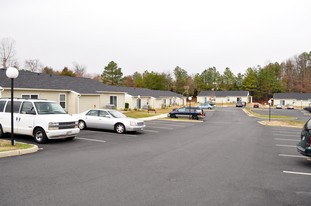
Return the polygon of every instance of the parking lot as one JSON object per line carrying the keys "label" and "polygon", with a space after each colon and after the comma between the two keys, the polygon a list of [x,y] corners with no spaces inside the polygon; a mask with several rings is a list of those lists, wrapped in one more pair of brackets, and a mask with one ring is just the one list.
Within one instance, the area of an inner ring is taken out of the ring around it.
{"label": "parking lot", "polygon": [[298,135],[301,131],[301,129],[287,128],[273,128],[272,131],[272,135],[275,142],[275,146],[278,153],[279,154],[277,154],[283,164],[282,168],[281,169],[283,173],[289,174],[300,175],[311,176],[311,171],[309,166],[305,166],[309,164],[306,160],[310,161],[308,157],[303,156],[298,153],[296,148],[297,138]]}
{"label": "parking lot", "polygon": [[[145,131],[135,133],[117,134],[111,131],[99,130],[83,130],[74,141],[68,141],[60,140],[40,145],[41,150],[36,153],[17,157],[5,158],[0,159],[0,197],[2,205],[159,205],[308,205],[311,194],[311,161],[297,153],[295,146],[300,137],[300,128],[272,127],[264,126],[257,123],[259,119],[247,116],[240,108],[219,108],[208,112],[204,121],[182,121],[160,120],[146,121]],[[24,137],[16,137],[21,140],[33,143],[31,139]],[[14,198],[9,192],[14,191]]]}

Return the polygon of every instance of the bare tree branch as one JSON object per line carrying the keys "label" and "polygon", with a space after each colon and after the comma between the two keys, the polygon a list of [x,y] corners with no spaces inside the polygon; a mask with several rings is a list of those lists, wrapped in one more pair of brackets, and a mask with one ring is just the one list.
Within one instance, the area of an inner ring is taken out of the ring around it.
{"label": "bare tree branch", "polygon": [[86,66],[84,65],[78,64],[77,62],[73,62],[74,70],[76,77],[85,77],[86,73]]}
{"label": "bare tree branch", "polygon": [[28,70],[32,72],[36,72],[40,70],[43,66],[40,61],[39,59],[27,59],[26,61],[25,59],[24,66],[26,70]]}
{"label": "bare tree branch", "polygon": [[13,39],[7,38],[5,38],[1,40],[0,47],[0,51],[1,63],[3,68],[7,68],[9,66],[16,66],[16,60],[14,60],[15,52],[15,42]]}

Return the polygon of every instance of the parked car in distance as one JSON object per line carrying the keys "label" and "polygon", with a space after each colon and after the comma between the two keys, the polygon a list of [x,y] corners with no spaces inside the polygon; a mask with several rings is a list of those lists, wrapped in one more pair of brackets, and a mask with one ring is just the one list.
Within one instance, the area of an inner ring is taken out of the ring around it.
{"label": "parked car in distance", "polygon": [[236,103],[236,107],[244,107],[244,103],[240,101],[239,101]]}
{"label": "parked car in distance", "polygon": [[311,119],[309,119],[305,124],[302,130],[301,135],[300,142],[298,142],[296,147],[298,152],[303,155],[306,156],[311,157],[311,132],[310,134],[311,126]]}
{"label": "parked car in distance", "polygon": [[282,109],[282,105],[281,104],[277,104],[275,108],[278,109]]}
{"label": "parked car in distance", "polygon": [[[36,99],[14,99],[13,105],[14,117],[15,124],[14,129],[14,133],[23,135],[32,136],[37,143],[44,143],[51,139],[68,139],[73,140],[80,131],[78,127],[78,123],[77,119],[66,113],[59,103],[53,101]],[[4,134],[11,133],[11,99],[0,99],[0,137]]]}
{"label": "parked car in distance", "polygon": [[294,106],[289,104],[285,107],[288,109],[289,109],[293,110],[294,108]]}
{"label": "parked car in distance", "polygon": [[311,113],[311,106],[307,106],[309,107],[306,107],[303,109]]}
{"label": "parked car in distance", "polygon": [[204,113],[203,109],[202,109],[198,107],[182,107],[178,109],[175,109],[169,113],[168,112],[168,117],[172,118],[176,118],[181,117],[194,119],[198,120],[203,118],[205,117],[205,113]]}
{"label": "parked car in distance", "polygon": [[259,103],[253,103],[253,108],[259,108]]}
{"label": "parked car in distance", "polygon": [[214,109],[215,105],[214,107],[214,103],[213,105],[207,102],[205,103],[203,103],[198,106],[200,109]]}
{"label": "parked car in distance", "polygon": [[144,129],[145,125],[144,121],[133,118],[128,117],[122,113],[116,110],[108,109],[90,109],[86,111],[79,114],[74,114],[73,116],[78,119],[78,125],[81,130],[88,128],[113,130],[117,133],[124,133],[128,131],[141,131]]}

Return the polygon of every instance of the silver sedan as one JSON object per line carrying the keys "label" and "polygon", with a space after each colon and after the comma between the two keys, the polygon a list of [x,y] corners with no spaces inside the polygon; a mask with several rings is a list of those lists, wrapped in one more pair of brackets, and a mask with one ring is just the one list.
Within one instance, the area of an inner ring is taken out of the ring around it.
{"label": "silver sedan", "polygon": [[144,121],[133,118],[129,118],[119,111],[107,109],[91,109],[79,114],[74,114],[73,116],[78,119],[79,123],[78,124],[80,129],[82,130],[87,128],[102,129],[113,130],[118,133],[124,133],[127,131],[141,131],[144,129],[145,125]]}

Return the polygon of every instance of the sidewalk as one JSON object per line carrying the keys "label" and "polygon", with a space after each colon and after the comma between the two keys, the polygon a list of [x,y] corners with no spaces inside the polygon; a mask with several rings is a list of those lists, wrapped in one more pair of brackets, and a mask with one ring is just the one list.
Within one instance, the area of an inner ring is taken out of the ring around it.
{"label": "sidewalk", "polygon": [[167,114],[162,114],[160,115],[153,116],[151,117],[139,118],[137,118],[141,120],[148,121],[158,119],[164,118],[167,117]]}

